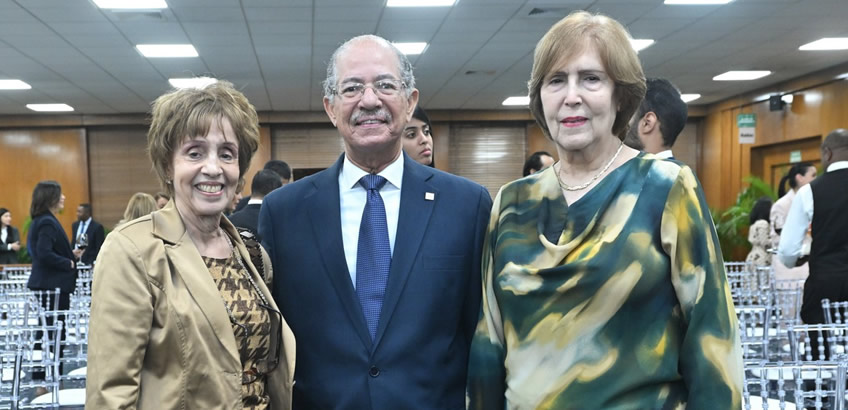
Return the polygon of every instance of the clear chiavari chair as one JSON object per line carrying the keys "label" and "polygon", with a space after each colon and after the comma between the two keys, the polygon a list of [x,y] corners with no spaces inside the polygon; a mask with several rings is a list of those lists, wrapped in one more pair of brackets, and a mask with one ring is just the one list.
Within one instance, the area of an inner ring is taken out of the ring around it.
{"label": "clear chiavari chair", "polygon": [[828,360],[833,357],[846,353],[846,346],[848,346],[848,325],[844,324],[804,324],[790,327],[789,332],[789,336],[792,355],[794,360],[818,361]]}
{"label": "clear chiavari chair", "polygon": [[800,361],[784,362],[763,362],[746,364],[745,379],[743,386],[743,408],[747,410],[756,409],[779,409],[783,410],[806,409],[822,409],[845,410],[845,395],[846,369],[848,369],[848,359],[842,354],[833,361],[821,362],[804,362]]}
{"label": "clear chiavari chair", "polygon": [[767,305],[744,305],[735,307],[740,331],[740,336],[744,360],[768,360],[768,353],[771,313],[771,306]]}

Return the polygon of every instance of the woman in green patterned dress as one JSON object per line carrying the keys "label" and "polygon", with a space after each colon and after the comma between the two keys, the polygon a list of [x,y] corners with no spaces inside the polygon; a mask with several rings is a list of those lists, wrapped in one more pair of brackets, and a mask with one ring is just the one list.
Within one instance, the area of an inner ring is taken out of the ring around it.
{"label": "woman in green patterned dress", "polygon": [[699,184],[690,167],[673,160],[661,160],[621,145],[631,119],[645,93],[644,75],[625,28],[608,17],[576,11],[553,26],[536,47],[530,83],[530,108],[539,126],[556,145],[559,162],[543,171],[505,185],[495,199],[483,257],[483,312],[472,344],[468,390],[472,409],[732,409],[741,407],[742,362],[736,320],[714,228]]}

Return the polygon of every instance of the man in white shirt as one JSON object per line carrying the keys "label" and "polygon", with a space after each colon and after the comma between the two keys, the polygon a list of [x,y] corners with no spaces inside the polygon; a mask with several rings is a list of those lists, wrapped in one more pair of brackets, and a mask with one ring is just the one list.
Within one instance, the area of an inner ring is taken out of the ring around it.
{"label": "man in white shirt", "polygon": [[629,147],[651,153],[662,159],[674,158],[671,149],[679,134],[685,126],[688,116],[687,104],[681,100],[681,96],[677,88],[666,79],[658,78],[649,78],[646,82],[647,87],[646,94],[638,110],[633,116],[628,133],[624,141]]}
{"label": "man in white shirt", "polygon": [[[782,231],[778,249],[778,256],[783,264],[790,267],[809,259],[810,273],[805,283],[801,317],[805,323],[822,323],[824,318],[820,300],[827,298],[833,301],[848,301],[848,242],[844,239],[848,231],[848,140],[848,130],[838,129],[832,132],[824,139],[821,149],[822,163],[826,172],[798,190],[794,199]],[[809,250],[803,249],[803,242],[807,227],[812,225],[812,243]]]}
{"label": "man in white shirt", "polygon": [[297,338],[298,357],[293,388],[293,409],[465,409],[465,385],[471,339],[478,320],[482,292],[481,275],[482,246],[492,203],[488,190],[474,182],[417,163],[402,152],[402,135],[419,99],[411,63],[390,41],[369,34],[351,39],[335,50],[327,70],[323,102],[327,115],[343,139],[345,152],[330,168],[278,189],[264,198],[260,213],[259,231],[274,268],[274,297]]}

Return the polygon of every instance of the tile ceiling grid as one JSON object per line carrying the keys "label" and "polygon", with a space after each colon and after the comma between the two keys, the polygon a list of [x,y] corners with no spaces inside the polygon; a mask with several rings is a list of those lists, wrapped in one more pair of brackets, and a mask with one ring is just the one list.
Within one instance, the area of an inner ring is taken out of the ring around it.
{"label": "tile ceiling grid", "polygon": [[[1,39],[0,41],[32,61],[38,63],[43,67],[81,91],[80,92],[113,112],[120,112],[120,110],[112,106],[73,81],[67,77],[28,54],[16,46]],[[39,24],[57,36],[68,46],[78,52],[96,66],[111,76],[116,81],[120,82],[94,60],[84,53],[58,33],[55,29],[38,17],[32,10],[28,9],[17,0],[11,1],[22,9]],[[49,93],[44,90],[37,90],[55,100],[52,102],[65,103],[69,103],[69,105],[74,106],[74,102],[70,101],[62,101],[58,98],[52,97]],[[142,98],[132,90],[126,89],[140,99]],[[78,109],[81,104],[77,104]]]}
{"label": "tile ceiling grid", "polygon": [[[443,84],[432,93],[434,99],[439,96],[439,95],[451,81],[449,80],[456,79],[466,68],[466,67],[497,34],[503,27],[507,25],[509,21],[517,15],[527,4],[529,0],[525,0],[521,5],[517,7],[512,15],[492,33],[478,50],[471,54],[459,68],[443,82]],[[455,107],[450,108],[461,108],[465,102],[461,104],[454,103]],[[498,70],[502,73],[509,70]]]}

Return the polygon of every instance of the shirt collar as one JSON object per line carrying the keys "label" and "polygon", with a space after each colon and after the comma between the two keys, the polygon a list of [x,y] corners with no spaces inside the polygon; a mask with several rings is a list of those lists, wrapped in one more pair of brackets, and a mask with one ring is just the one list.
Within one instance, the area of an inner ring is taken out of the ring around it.
{"label": "shirt collar", "polygon": [[264,199],[256,199],[250,198],[247,204],[247,205],[262,204],[263,200]]}
{"label": "shirt collar", "polygon": [[672,158],[674,156],[673,155],[671,150],[665,150],[655,154],[656,157],[662,159]]}
{"label": "shirt collar", "polygon": [[[356,187],[362,177],[368,173],[357,166],[350,161],[347,155],[345,155],[340,177],[340,181],[343,188],[348,189],[352,189]],[[398,189],[400,189],[402,180],[404,164],[404,156],[402,152],[396,160],[390,164],[377,174],[386,178],[387,182]]]}
{"label": "shirt collar", "polygon": [[848,168],[848,161],[838,161],[831,164],[827,168],[826,172],[830,172]]}
{"label": "shirt collar", "polygon": [[90,222],[92,218],[93,217],[90,217],[84,221],[81,221],[81,225],[82,224],[87,226]]}

